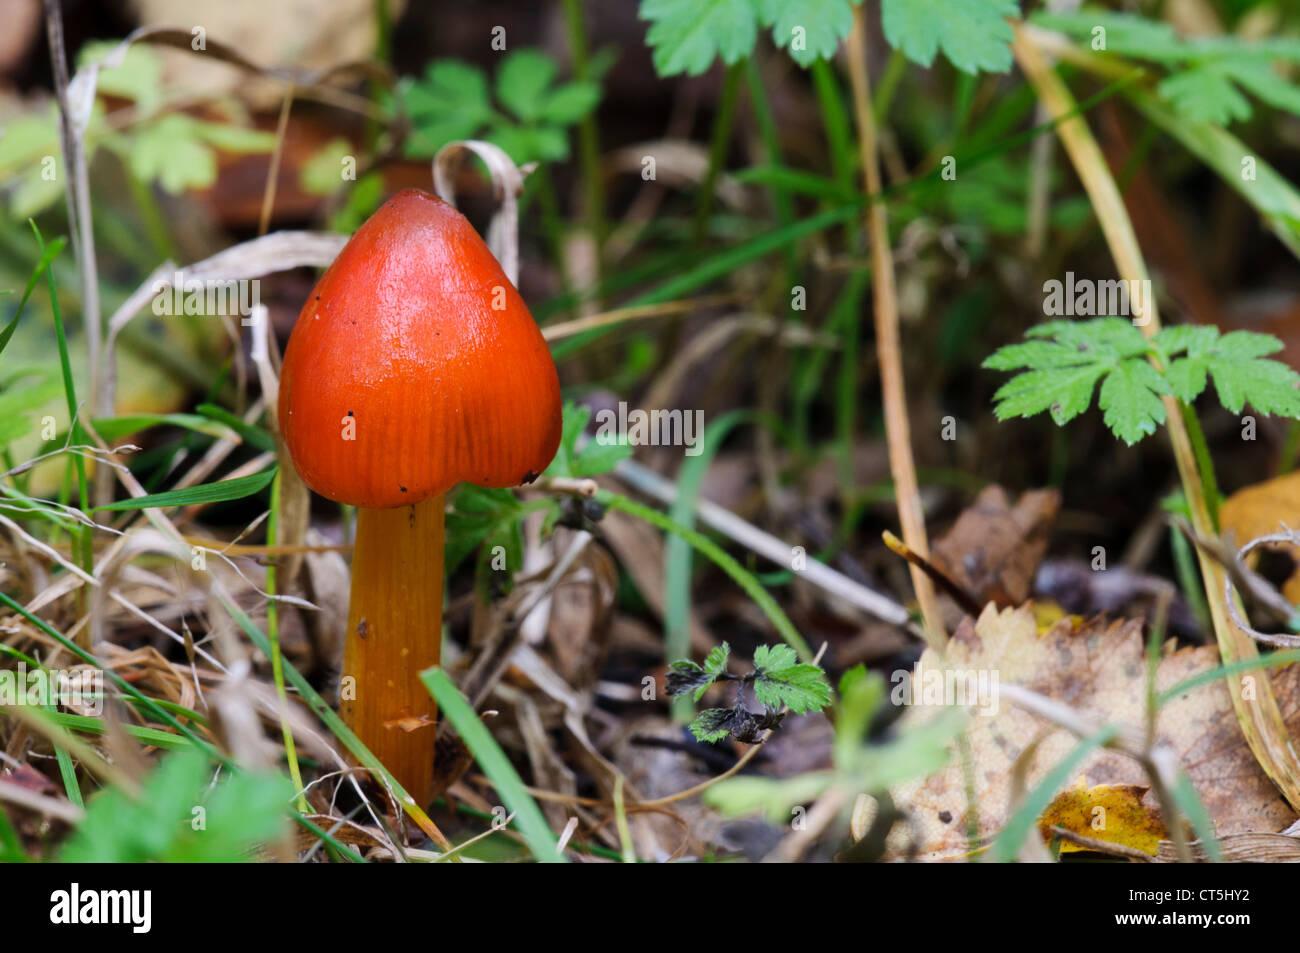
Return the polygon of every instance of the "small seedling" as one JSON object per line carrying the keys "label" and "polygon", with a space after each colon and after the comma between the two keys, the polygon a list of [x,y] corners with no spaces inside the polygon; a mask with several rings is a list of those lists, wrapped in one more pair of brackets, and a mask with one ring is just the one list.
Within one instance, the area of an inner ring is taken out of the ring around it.
{"label": "small seedling", "polygon": [[1162,396],[1169,395],[1189,404],[1204,391],[1211,377],[1223,407],[1237,415],[1248,402],[1259,412],[1300,419],[1300,375],[1285,364],[1265,357],[1282,349],[1282,342],[1270,335],[1241,331],[1223,335],[1212,326],[1186,325],[1167,327],[1148,340],[1129,320],[1111,317],[1085,321],[1052,321],[1029,329],[1026,341],[1001,348],[984,362],[984,368],[1007,371],[1024,369],[994,394],[998,419],[1048,412],[1059,426],[1089,409],[1095,385],[1100,381],[1099,404],[1109,429],[1131,446],[1166,420]]}
{"label": "small seedling", "polygon": [[[709,687],[720,680],[738,682],[736,701],[731,708],[711,708],[700,712],[688,727],[699,741],[713,743],[730,735],[744,743],[757,743],[761,732],[779,727],[786,715],[785,709],[800,714],[819,711],[831,702],[831,690],[823,671],[815,665],[797,662],[797,653],[787,645],[761,646],[755,651],[753,671],[739,676],[726,670],[731,647],[725,642],[710,652],[703,666],[689,660],[679,660],[672,663],[666,679],[668,694],[673,697],[692,692],[697,703]],[[750,711],[745,702],[745,690],[748,685],[762,707],[760,712]]]}

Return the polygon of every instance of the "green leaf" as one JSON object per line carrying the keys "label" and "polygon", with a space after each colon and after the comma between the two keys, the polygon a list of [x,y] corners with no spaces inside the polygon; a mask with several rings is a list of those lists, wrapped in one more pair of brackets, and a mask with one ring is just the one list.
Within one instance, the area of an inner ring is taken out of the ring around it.
{"label": "green leaf", "polygon": [[882,20],[886,41],[914,62],[926,67],[931,66],[940,49],[958,69],[968,73],[1009,71],[1012,63],[1010,44],[1015,35],[1005,18],[1019,16],[1016,0],[882,0]]}
{"label": "green leaf", "polygon": [[687,659],[674,661],[671,665],[666,679],[668,695],[677,696],[690,691],[694,691],[694,701],[698,702],[706,691],[716,680],[717,676],[725,670],[730,654],[729,643],[724,642],[709,652],[703,667]]}
{"label": "green leaf", "polygon": [[[459,566],[464,559],[485,543],[498,540],[510,550],[512,541],[505,538],[526,512],[517,497],[510,490],[478,487],[471,484],[462,484],[456,492],[452,509],[446,517],[444,572],[449,573]],[[508,565],[519,566],[521,561],[508,559]]]}
{"label": "green leaf", "polygon": [[1170,387],[1162,375],[1148,362],[1142,359],[1124,360],[1104,378],[1100,389],[1099,404],[1104,413],[1104,421],[1118,437],[1130,445],[1153,432],[1165,419],[1165,408],[1159,397],[1170,393]]}
{"label": "green leaf", "polygon": [[585,429],[592,413],[589,407],[577,404],[571,400],[566,400],[562,410],[562,431],[560,443],[555,456],[544,473],[547,477],[573,477],[573,461],[577,455],[576,442]]}
{"label": "green leaf", "polygon": [[587,443],[571,463],[571,474],[575,477],[594,477],[613,470],[618,464],[632,456],[633,448],[621,440],[617,443],[606,443],[597,438]]}
{"label": "green leaf", "polygon": [[689,729],[697,740],[704,743],[714,743],[723,739],[729,734],[737,713],[735,709],[712,708],[701,711],[689,725]]}
{"label": "green leaf", "polygon": [[773,43],[779,48],[787,49],[791,57],[805,68],[818,59],[828,59],[834,55],[840,43],[851,31],[853,20],[853,4],[848,0],[758,0],[759,17],[764,26],[772,27]]}
{"label": "green leaf", "polygon": [[561,86],[545,97],[540,106],[539,116],[541,120],[560,125],[572,125],[587,116],[596,106],[600,98],[600,87],[597,83],[586,81],[575,81]]}
{"label": "green leaf", "polygon": [[232,501],[255,495],[270,485],[278,468],[273,467],[268,470],[248,476],[205,484],[178,490],[172,490],[114,502],[97,507],[96,511],[129,511],[153,507],[169,507]]}
{"label": "green leaf", "polygon": [[[106,442],[111,443],[154,426],[174,426],[219,439],[235,439],[239,435],[224,423],[196,414],[175,413],[171,414],[150,414],[126,415],[97,419],[92,422],[96,433]],[[261,449],[273,449],[273,445]]]}
{"label": "green leaf", "polygon": [[661,77],[684,73],[695,76],[706,71],[719,56],[727,65],[733,65],[752,53],[757,41],[757,14],[753,0],[642,0],[638,15],[642,19],[651,21],[646,40],[653,49],[653,64]]}
{"label": "green leaf", "polygon": [[84,820],[60,853],[61,862],[113,862],[226,863],[254,861],[253,848],[282,837],[286,831],[285,810],[293,793],[287,780],[276,774],[237,774],[209,789],[213,774],[205,755],[192,749],[164,755],[137,800],[115,788],[91,798]]}
{"label": "green leaf", "polygon": [[1088,321],[1052,321],[1028,330],[1028,341],[999,349],[983,363],[986,368],[1000,370],[1031,368],[1005,383],[994,396],[998,420],[1048,411],[1059,426],[1089,409],[1095,384],[1101,380],[1100,404],[1106,422],[1119,437],[1132,444],[1165,419],[1159,395],[1170,393],[1169,383],[1146,360],[1151,346],[1130,321],[1118,318],[1101,318]]}
{"label": "green leaf", "polygon": [[805,773],[783,779],[737,776],[720,782],[707,789],[701,796],[704,802],[727,816],[743,816],[759,813],[774,824],[789,823],[794,807],[810,805],[833,783],[834,775],[826,770]]}
{"label": "green leaf", "polygon": [[0,447],[27,435],[32,429],[31,415],[60,396],[63,391],[58,365],[36,365],[17,368],[4,390],[0,392]]}
{"label": "green leaf", "polygon": [[275,451],[275,442],[271,435],[259,427],[244,422],[242,418],[219,406],[205,403],[194,408],[199,415],[224,425],[237,433],[248,444],[262,451]]}
{"label": "green leaf", "polygon": [[454,140],[473,138],[494,118],[486,76],[482,71],[468,64],[454,60],[438,60],[429,65],[422,79],[404,85],[399,92],[412,119],[412,135],[404,147],[407,156],[418,157],[431,156],[446,143]]}
{"label": "green leaf", "polygon": [[1249,118],[1252,113],[1251,104],[1238,90],[1226,71],[1214,65],[1207,65],[1202,67],[1184,70],[1167,77],[1157,87],[1159,94],[1167,100],[1173,108],[1186,118],[1226,125],[1238,120]]}
{"label": "green leaf", "polygon": [[[141,44],[132,44],[124,53],[121,64],[114,68],[101,70],[98,74],[96,88],[97,94],[106,94],[130,100],[136,104],[142,115],[150,115],[160,104],[164,88],[162,61],[157,51]],[[92,41],[82,45],[77,57],[79,67],[105,58],[119,46],[118,41]]]}
{"label": "green leaf", "polygon": [[26,305],[38,282],[55,257],[62,251],[66,244],[66,238],[60,237],[51,242],[46,248],[29,278],[23,294],[15,310],[14,316],[0,331],[0,353],[2,353],[15,332]]}
{"label": "green leaf", "polygon": [[302,166],[298,177],[305,192],[314,195],[330,195],[344,184],[344,159],[354,155],[352,144],[342,137],[336,137],[328,142]]}
{"label": "green leaf", "polygon": [[755,651],[754,662],[758,675],[753,685],[756,698],[769,709],[776,709],[784,705],[797,714],[817,711],[829,704],[831,699],[831,690],[822,670],[815,665],[798,662],[796,652],[788,645],[781,644],[772,646],[761,646]]}
{"label": "green leaf", "polygon": [[516,817],[516,821],[535,858],[540,862],[563,863],[566,859],[558,849],[556,837],[533,797],[529,794],[511,763],[463,695],[442,669],[434,667],[421,673],[421,679],[443,715],[452,725],[498,793],[505,805]]}
{"label": "green leaf", "polygon": [[275,147],[276,137],[273,132],[227,123],[220,123],[189,117],[191,121],[191,129],[194,137],[224,151],[236,153],[250,153],[269,152]]}
{"label": "green leaf", "polygon": [[[1182,118],[1196,122],[1209,122],[1223,125],[1250,118],[1254,110],[1239,86],[1271,106],[1300,115],[1300,90],[1274,69],[1274,62],[1300,60],[1300,45],[1288,36],[1255,41],[1232,35],[1182,38],[1168,25],[1130,14],[1120,14],[1089,8],[1071,13],[1039,12],[1032,17],[1033,24],[1064,32],[1097,51],[1161,63],[1171,72],[1157,87],[1160,94]],[[1104,48],[1097,48],[1104,35]]]}
{"label": "green leaf", "polygon": [[549,56],[535,49],[523,49],[507,54],[496,76],[496,92],[498,100],[517,117],[527,122],[535,121],[541,117],[545,94],[556,78],[557,66]]}
{"label": "green leaf", "polygon": [[877,672],[868,671],[862,663],[842,674],[839,686],[840,706],[835,723],[834,750],[835,764],[850,765],[852,753],[862,744],[872,719],[884,700],[886,692],[884,676]]}
{"label": "green leaf", "polygon": [[1068,12],[1043,10],[1036,13],[1029,19],[1034,25],[1061,32],[1089,44],[1104,35],[1105,45],[1103,52],[1161,62],[1176,62],[1188,55],[1184,45],[1171,25],[1132,14],[1118,13],[1093,7],[1087,7],[1081,10]]}
{"label": "green leaf", "polygon": [[178,194],[190,188],[205,188],[212,185],[216,178],[216,158],[213,149],[199,140],[196,134],[196,121],[186,115],[173,113],[162,116],[113,141],[113,148],[123,156],[133,175],[142,182],[157,182],[167,193]]}
{"label": "green leaf", "polygon": [[1282,349],[1282,342],[1271,335],[1237,331],[1221,336],[1214,327],[1199,327],[1186,330],[1171,326],[1156,337],[1156,343],[1168,367],[1167,375],[1173,392],[1179,399],[1191,402],[1205,389],[1208,374],[1213,379],[1220,402],[1235,415],[1249,402],[1258,412],[1300,418],[1300,375],[1283,363],[1265,357]]}
{"label": "green leaf", "polygon": [[1251,148],[1227,131],[1210,123],[1193,121],[1179,115],[1154,96],[1143,92],[1134,85],[1126,89],[1126,95],[1150,121],[1175,139],[1212,169],[1258,211],[1275,234],[1296,257],[1300,259],[1300,192]]}

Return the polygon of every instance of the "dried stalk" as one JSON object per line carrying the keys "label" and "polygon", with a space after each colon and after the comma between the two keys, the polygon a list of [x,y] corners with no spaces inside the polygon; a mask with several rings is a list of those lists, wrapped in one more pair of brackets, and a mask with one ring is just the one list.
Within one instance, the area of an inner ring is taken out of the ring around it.
{"label": "dried stalk", "polygon": [[[868,74],[868,54],[863,6],[856,6],[848,46],[848,61],[866,190],[869,197],[867,224],[871,244],[872,278],[877,352],[881,381],[890,468],[894,483],[902,535],[908,547],[925,559],[929,558],[928,543],[912,451],[902,361],[893,258],[889,239],[887,211],[880,199],[882,189],[876,132]],[[942,653],[947,637],[935,590],[929,577],[914,565],[908,566],[921,611],[927,643]]]}

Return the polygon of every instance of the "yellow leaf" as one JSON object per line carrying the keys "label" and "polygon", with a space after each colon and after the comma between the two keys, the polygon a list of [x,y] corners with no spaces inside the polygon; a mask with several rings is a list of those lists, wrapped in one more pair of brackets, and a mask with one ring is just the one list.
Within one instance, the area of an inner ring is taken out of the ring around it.
{"label": "yellow leaf", "polygon": [[[1160,840],[1166,836],[1166,831],[1156,811],[1143,802],[1148,787],[1134,784],[1100,784],[1088,787],[1084,776],[1080,775],[1075,786],[1059,793],[1040,818],[1040,829],[1045,839],[1050,839],[1053,827],[1060,827],[1090,839],[1131,847],[1153,856],[1157,853]],[[1060,848],[1062,853],[1087,849],[1063,840]]]}

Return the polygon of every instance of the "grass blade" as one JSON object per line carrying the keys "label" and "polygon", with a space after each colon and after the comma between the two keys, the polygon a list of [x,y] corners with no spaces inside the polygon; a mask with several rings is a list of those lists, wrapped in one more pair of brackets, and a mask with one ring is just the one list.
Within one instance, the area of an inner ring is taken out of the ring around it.
{"label": "grass blade", "polygon": [[556,838],[536,802],[527,791],[514,768],[469,703],[442,669],[437,667],[421,672],[421,679],[442,712],[455,728],[487,776],[492,781],[508,810],[515,815],[517,822],[535,857],[539,862],[560,863],[567,861],[558,849]]}
{"label": "grass blade", "polygon": [[95,510],[128,511],[153,507],[169,507],[232,501],[255,495],[270,485],[276,474],[278,468],[273,467],[260,473],[234,479],[205,484],[178,490],[173,490],[122,500],[96,507]]}

